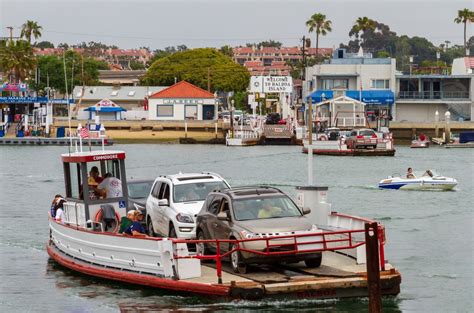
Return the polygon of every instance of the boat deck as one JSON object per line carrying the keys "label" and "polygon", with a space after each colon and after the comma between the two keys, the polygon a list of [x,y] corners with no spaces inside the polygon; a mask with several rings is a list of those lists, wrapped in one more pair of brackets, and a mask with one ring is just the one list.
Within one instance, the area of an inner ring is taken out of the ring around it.
{"label": "boat deck", "polygon": [[[395,149],[349,149],[345,150],[329,149],[313,149],[313,154],[321,155],[342,156],[394,156],[396,151]],[[303,147],[303,153],[308,153],[308,149],[305,147]]]}
{"label": "boat deck", "polygon": [[[367,281],[365,264],[358,265],[353,258],[334,252],[324,252],[322,264],[319,268],[308,269],[301,263],[249,267],[247,274],[234,273],[227,262],[223,262],[222,284],[218,284],[215,264],[211,262],[201,264],[201,276],[196,278],[176,280],[143,273],[135,273],[89,263],[76,259],[62,253],[53,245],[48,245],[48,252],[52,258],[62,265],[85,274],[154,287],[198,294],[203,294],[231,298],[254,300],[258,299],[279,297],[290,298],[328,298],[361,297],[367,296]],[[386,270],[381,272],[381,289],[383,295],[397,295],[400,291],[401,276],[399,272],[389,264],[386,264]]]}

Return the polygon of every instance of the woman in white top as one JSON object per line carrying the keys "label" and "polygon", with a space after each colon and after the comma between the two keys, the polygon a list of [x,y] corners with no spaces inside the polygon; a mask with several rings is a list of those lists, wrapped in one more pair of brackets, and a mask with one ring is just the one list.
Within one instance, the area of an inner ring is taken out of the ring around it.
{"label": "woman in white top", "polygon": [[63,208],[62,209],[61,207],[57,209],[56,213],[55,220],[63,224],[64,224],[65,220],[65,216]]}

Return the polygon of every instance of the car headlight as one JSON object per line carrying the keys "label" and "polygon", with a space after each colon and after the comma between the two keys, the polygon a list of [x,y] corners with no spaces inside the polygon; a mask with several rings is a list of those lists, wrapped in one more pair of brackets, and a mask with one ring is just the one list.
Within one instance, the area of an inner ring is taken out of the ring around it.
{"label": "car headlight", "polygon": [[194,223],[192,216],[190,215],[180,213],[176,215],[176,219],[178,222],[185,223]]}
{"label": "car headlight", "polygon": [[262,236],[261,235],[250,232],[244,230],[240,232],[241,237],[245,239],[262,238]]}

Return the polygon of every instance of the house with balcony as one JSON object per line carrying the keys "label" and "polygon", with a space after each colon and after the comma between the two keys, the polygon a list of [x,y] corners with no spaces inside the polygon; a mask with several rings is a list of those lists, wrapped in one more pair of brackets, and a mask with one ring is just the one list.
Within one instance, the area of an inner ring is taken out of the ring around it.
{"label": "house with balcony", "polygon": [[333,54],[333,58],[321,64],[317,64],[311,67],[306,67],[306,80],[303,88],[304,100],[312,99],[312,104],[343,96],[365,103],[365,111],[370,121],[375,120],[377,116],[388,116],[393,114],[396,66],[396,60],[389,58],[373,58],[371,53],[365,53],[361,50],[357,53],[347,53],[345,49],[336,49]]}
{"label": "house with balcony", "polygon": [[415,74],[411,75],[407,74],[396,74],[396,91],[395,120],[401,122],[435,122],[435,112],[438,111],[441,121],[444,117],[446,112],[449,111],[451,115],[451,120],[460,121],[465,121],[474,120],[474,108],[473,101],[474,83],[473,79],[474,57],[467,57],[454,60],[451,74],[429,74],[423,75]]}

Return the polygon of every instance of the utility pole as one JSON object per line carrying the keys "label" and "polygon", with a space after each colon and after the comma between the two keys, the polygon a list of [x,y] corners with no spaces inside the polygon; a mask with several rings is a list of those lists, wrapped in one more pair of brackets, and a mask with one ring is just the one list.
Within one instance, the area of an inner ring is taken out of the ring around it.
{"label": "utility pole", "polygon": [[211,88],[210,75],[210,71],[211,71],[210,67],[208,67],[207,80],[207,89],[209,93]]}

